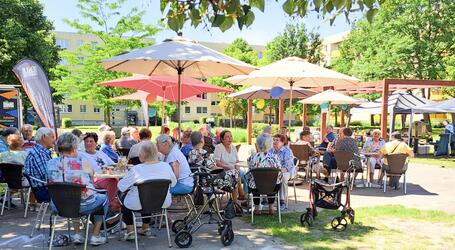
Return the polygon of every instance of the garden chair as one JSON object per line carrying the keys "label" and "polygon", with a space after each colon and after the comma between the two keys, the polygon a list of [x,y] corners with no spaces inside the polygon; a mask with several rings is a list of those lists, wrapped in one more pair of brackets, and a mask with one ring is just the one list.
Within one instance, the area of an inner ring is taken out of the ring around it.
{"label": "garden chair", "polygon": [[384,175],[383,184],[384,192],[386,192],[387,186],[387,177],[401,177],[403,174],[403,185],[404,193],[405,195],[407,191],[406,188],[406,173],[408,165],[408,155],[406,154],[389,154],[391,155],[386,155],[386,157],[388,164],[388,170],[384,170]]}
{"label": "garden chair", "polygon": [[254,207],[253,209],[254,204],[253,199],[256,198],[261,198],[262,196],[266,196],[272,194],[277,204],[278,215],[280,224],[281,222],[280,197],[280,191],[275,191],[276,183],[277,179],[279,175],[280,169],[274,168],[258,168],[252,169],[250,171],[254,179],[257,191],[261,195],[257,196],[253,196],[250,192],[251,216],[251,222],[253,225],[254,219]]}
{"label": "garden chair", "polygon": [[[22,186],[22,177],[23,165],[19,164],[1,163],[0,166],[0,171],[2,172],[3,180],[2,182],[8,184],[4,194],[0,215],[3,215],[6,204],[8,201],[8,206],[10,209],[11,205],[11,197],[14,192],[19,191],[21,198],[22,204],[24,204],[24,209],[26,206],[24,199],[24,189],[28,188],[28,186]],[[24,214],[24,218],[26,215],[26,208]]]}
{"label": "garden chair", "polygon": [[36,182],[41,183],[47,186],[47,182],[42,181],[38,179],[28,175],[29,174],[24,173],[24,177],[27,179],[30,184],[30,187],[28,188],[26,204],[24,219],[26,216],[26,214],[29,206],[29,202],[31,194],[33,194],[36,200],[40,205],[34,222],[30,236],[32,238],[35,230],[40,230],[46,213],[49,205],[50,200],[40,200],[40,196],[37,193],[37,188],[31,185],[33,179]]}

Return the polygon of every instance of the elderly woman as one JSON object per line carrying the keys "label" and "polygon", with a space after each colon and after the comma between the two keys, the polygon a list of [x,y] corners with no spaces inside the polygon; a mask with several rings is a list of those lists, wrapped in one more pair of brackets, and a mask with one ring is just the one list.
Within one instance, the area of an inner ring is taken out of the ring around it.
{"label": "elderly woman", "polygon": [[276,157],[279,159],[281,165],[281,169],[283,173],[282,184],[280,190],[280,207],[282,210],[287,208],[285,202],[288,194],[288,183],[289,179],[295,175],[295,168],[293,152],[290,148],[285,146],[287,139],[284,135],[280,134],[273,135],[273,146],[268,151],[268,155]]}
{"label": "elderly woman", "polygon": [[[50,184],[56,182],[66,182],[82,184],[87,186],[87,189],[84,189],[81,194],[81,199],[80,214],[92,214],[102,209],[106,215],[108,208],[108,204],[107,197],[94,191],[94,186],[91,179],[92,179],[94,173],[86,160],[79,155],[77,151],[78,143],[77,137],[70,133],[63,133],[57,140],[57,149],[60,156],[57,158],[50,160],[47,164],[47,171],[48,181]],[[95,221],[92,235],[90,240],[90,244],[95,245],[100,245],[106,243],[106,239],[100,235],[100,231],[103,215],[95,215],[94,217]],[[79,222],[74,223],[75,234],[72,237],[74,243],[82,243],[84,238],[80,231]],[[52,204],[52,209],[56,211],[56,209]]]}
{"label": "elderly woman", "polygon": [[194,182],[190,168],[187,159],[179,149],[172,141],[171,136],[164,134],[160,134],[156,139],[158,151],[164,156],[161,160],[169,164],[177,179],[178,180],[176,185],[169,190],[173,194],[187,194],[192,192],[193,188]]}
{"label": "elderly woman", "polygon": [[192,149],[189,153],[188,159],[188,163],[193,167],[204,167],[210,169],[214,168],[215,166],[215,162],[213,158],[204,148],[203,150],[204,142],[204,137],[201,132],[197,131],[192,133],[190,139],[191,139]]}
{"label": "elderly woman", "polygon": [[2,152],[0,154],[0,163],[24,164],[27,156],[28,152],[23,150],[23,146],[24,142],[23,138],[20,135],[16,134],[10,134],[6,139],[7,143],[9,146],[8,151]]}
{"label": "elderly woman", "polygon": [[[81,157],[83,157],[88,163],[94,173],[102,173],[102,166],[107,166],[115,164],[108,155],[101,151],[97,151],[98,134],[91,132],[85,134],[84,140],[85,152],[80,152]],[[109,200],[110,211],[117,211],[120,209],[120,205],[116,197],[117,191],[117,186],[118,180],[113,178],[95,178],[94,183],[96,186],[98,188],[107,190],[107,193]]]}
{"label": "elderly woman", "polygon": [[[127,227],[127,231],[124,237],[124,240],[134,240],[134,232],[132,211],[142,210],[140,203],[138,189],[133,184],[155,179],[167,179],[171,181],[171,189],[175,186],[177,182],[176,177],[169,164],[159,161],[157,147],[152,142],[144,141],[141,145],[139,151],[139,158],[142,163],[134,166],[127,174],[124,178],[119,181],[118,188],[122,193],[128,191],[124,197],[122,209],[123,219]],[[138,233],[142,235],[151,235],[149,226],[150,222],[150,218],[144,218],[141,230]],[[170,193],[168,192],[165,201],[162,207],[166,208],[170,206],[172,201]],[[143,214],[143,216],[147,216],[150,214]]]}
{"label": "elderly woman", "polygon": [[240,166],[238,165],[239,159],[238,161],[238,156],[236,148],[232,143],[233,139],[232,134],[229,130],[223,130],[220,135],[220,139],[221,143],[215,146],[214,155],[216,163],[217,168],[225,170],[226,174],[234,177],[237,181],[237,187],[235,187],[232,193],[233,199],[235,203],[239,199],[245,200],[245,197],[241,182],[239,179]]}
{"label": "elderly woman", "polygon": [[[268,154],[267,152],[272,146],[273,141],[271,135],[265,133],[260,135],[256,139],[256,147],[258,152],[250,157],[248,160],[248,166],[250,170],[257,168],[276,168],[280,169],[281,165],[279,159],[274,155]],[[256,187],[255,182],[250,171],[245,176],[248,186],[250,190],[254,196],[259,196]],[[280,189],[282,178],[282,174],[280,171],[276,182],[275,191],[276,192]],[[268,198],[269,210],[269,214],[274,214],[273,208],[274,198]],[[258,207],[260,199],[255,197],[253,201],[256,207],[257,205]],[[261,212],[259,209],[254,211],[256,215],[261,213]]]}
{"label": "elderly woman", "polygon": [[115,133],[112,131],[106,131],[102,133],[101,138],[101,151],[105,153],[114,163],[117,163],[119,157],[117,153],[113,150],[112,145],[114,144],[115,140]]}
{"label": "elderly woman", "polygon": [[362,152],[369,155],[367,157],[368,167],[370,168],[370,172],[369,175],[370,181],[373,181],[374,177],[375,165],[379,165],[381,169],[383,164],[383,159],[379,158],[380,150],[385,144],[385,142],[381,137],[381,132],[379,129],[375,129],[372,133],[372,137],[367,139],[363,147]]}

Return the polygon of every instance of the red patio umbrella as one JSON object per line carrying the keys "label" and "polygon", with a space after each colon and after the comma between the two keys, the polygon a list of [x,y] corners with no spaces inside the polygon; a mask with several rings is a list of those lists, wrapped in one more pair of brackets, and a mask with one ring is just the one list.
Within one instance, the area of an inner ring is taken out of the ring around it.
{"label": "red patio umbrella", "polygon": [[[174,102],[178,102],[178,76],[157,76],[133,75],[133,76],[102,82],[97,84],[106,86],[126,88],[138,90],[141,90],[149,94],[158,96],[163,98],[163,105],[165,99]],[[200,94],[209,93],[223,92],[227,93],[232,91],[231,90],[214,85],[195,79],[188,77],[182,77],[181,87],[182,89],[181,94],[182,92],[181,100],[185,100],[189,98]],[[164,114],[162,120],[162,124],[164,124]]]}

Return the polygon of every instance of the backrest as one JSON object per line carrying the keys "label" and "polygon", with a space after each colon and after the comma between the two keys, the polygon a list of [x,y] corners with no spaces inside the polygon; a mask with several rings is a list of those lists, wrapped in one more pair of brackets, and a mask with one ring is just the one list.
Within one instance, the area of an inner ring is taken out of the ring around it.
{"label": "backrest", "polygon": [[406,168],[406,162],[408,155],[406,154],[389,154],[391,155],[386,155],[387,161],[389,168],[389,172],[395,174],[400,174],[405,172]]}
{"label": "backrest", "polygon": [[129,163],[135,165],[141,164],[142,163],[139,158],[140,157],[133,157],[129,159]]}
{"label": "backrest", "polygon": [[352,152],[344,151],[335,151],[334,154],[337,166],[337,170],[338,169],[342,171],[347,171],[349,168],[349,162],[354,159],[353,158],[354,154]]}
{"label": "backrest", "polygon": [[[38,202],[39,203],[45,202],[49,202],[49,200],[41,200],[42,195],[39,195],[37,194],[38,188],[35,187],[31,184],[33,184],[32,179],[28,174],[24,172],[23,175],[27,180],[30,186],[31,190],[35,197],[35,198]],[[47,187],[47,184],[46,185]]]}
{"label": "backrest", "polygon": [[66,218],[76,218],[80,217],[80,213],[81,191],[86,187],[83,185],[74,183],[62,182],[56,182],[54,183],[48,184],[48,188],[52,201],[56,208],[59,216]]}
{"label": "backrest", "polygon": [[309,145],[290,144],[290,148],[292,151],[295,157],[296,157],[301,161],[308,161],[310,156],[309,153],[310,149]]}
{"label": "backrest", "polygon": [[118,151],[119,155],[122,156],[128,156],[130,149],[123,148],[119,148]]}
{"label": "backrest", "polygon": [[2,175],[9,188],[14,189],[21,189],[22,187],[22,173],[23,165],[19,164],[1,163],[0,166],[0,170],[2,173]]}
{"label": "backrest", "polygon": [[141,183],[134,184],[138,187],[139,197],[143,213],[156,213],[162,211],[162,207],[168,193],[169,187],[171,181],[167,179],[156,179],[152,180],[148,180]]}
{"label": "backrest", "polygon": [[256,168],[250,170],[255,182],[256,188],[259,194],[270,194],[274,191],[280,169],[276,168]]}

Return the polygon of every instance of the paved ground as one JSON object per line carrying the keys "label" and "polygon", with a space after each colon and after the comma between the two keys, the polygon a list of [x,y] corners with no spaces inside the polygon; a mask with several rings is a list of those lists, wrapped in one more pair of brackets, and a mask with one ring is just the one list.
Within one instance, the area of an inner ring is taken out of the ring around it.
{"label": "paved ground", "polygon": [[[433,166],[411,165],[408,171],[408,194],[403,196],[403,190],[389,190],[385,194],[380,188],[354,189],[351,201],[353,207],[370,206],[386,204],[398,204],[421,209],[429,209],[442,210],[451,213],[455,213],[455,196],[453,190],[455,183],[455,169],[440,168]],[[216,226],[205,226],[193,235],[192,249],[276,249],[294,249],[294,247],[285,245],[281,240],[264,234],[238,219],[234,219],[235,238],[234,243],[229,247],[223,248],[216,230]],[[41,231],[33,238],[28,237],[30,230],[30,223],[33,213],[26,219],[22,218],[23,212],[22,208],[10,211],[6,211],[4,216],[0,217],[0,249],[43,249],[47,247],[47,229]],[[161,231],[156,231],[156,235],[149,238],[140,238],[140,249],[163,249],[167,248],[166,232],[163,228]],[[307,207],[308,195],[307,185],[297,187],[297,204],[290,198],[288,211],[302,211]],[[134,249],[134,243],[118,241],[118,235],[112,235],[108,244],[94,248],[99,250]],[[61,249],[82,249],[82,246],[70,246]],[[180,216],[172,213],[171,217],[175,218]],[[289,194],[294,193],[291,187]],[[171,232],[172,243],[174,236]],[[173,243],[174,248],[178,247]]]}

